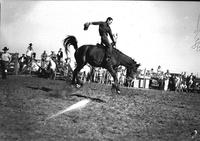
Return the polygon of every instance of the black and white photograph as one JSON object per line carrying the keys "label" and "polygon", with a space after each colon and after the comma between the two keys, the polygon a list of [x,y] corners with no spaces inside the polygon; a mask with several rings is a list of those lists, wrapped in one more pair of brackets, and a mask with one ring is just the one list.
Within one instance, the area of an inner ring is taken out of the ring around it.
{"label": "black and white photograph", "polygon": [[196,1],[145,1],[105,0],[57,0],[0,0],[0,141],[200,141],[200,2]]}

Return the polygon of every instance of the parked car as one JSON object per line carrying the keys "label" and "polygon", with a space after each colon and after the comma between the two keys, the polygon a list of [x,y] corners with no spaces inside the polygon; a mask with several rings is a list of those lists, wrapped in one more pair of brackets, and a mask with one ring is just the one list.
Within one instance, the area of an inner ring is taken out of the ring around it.
{"label": "parked car", "polygon": [[157,75],[157,73],[153,73],[155,74],[152,74],[149,85],[150,90],[151,89],[157,89],[161,90],[164,89],[164,82],[163,77]]}

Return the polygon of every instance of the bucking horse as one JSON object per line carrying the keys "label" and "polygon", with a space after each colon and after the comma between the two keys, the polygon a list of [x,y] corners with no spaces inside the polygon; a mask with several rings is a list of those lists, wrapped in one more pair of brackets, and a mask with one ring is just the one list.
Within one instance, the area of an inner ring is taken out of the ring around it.
{"label": "bucking horse", "polygon": [[112,59],[111,57],[112,63],[112,67],[108,67],[105,55],[106,48],[104,45],[100,44],[93,45],[89,44],[78,47],[78,43],[76,37],[70,35],[65,38],[63,42],[63,46],[65,47],[65,51],[68,56],[69,48],[70,44],[71,45],[74,47],[75,51],[74,55],[76,62],[76,67],[73,72],[72,85],[81,86],[82,84],[78,77],[78,74],[83,67],[88,63],[92,66],[97,67],[101,67],[107,69],[112,76],[114,80],[114,84],[112,84],[112,89],[115,89],[118,94],[120,93],[120,90],[118,82],[116,73],[117,73],[118,66],[122,65],[123,66],[127,68],[126,78],[127,77],[134,77],[134,73],[135,75],[137,72],[137,70],[140,65],[135,60],[128,56],[123,53],[117,49],[115,48],[113,48],[112,55]]}

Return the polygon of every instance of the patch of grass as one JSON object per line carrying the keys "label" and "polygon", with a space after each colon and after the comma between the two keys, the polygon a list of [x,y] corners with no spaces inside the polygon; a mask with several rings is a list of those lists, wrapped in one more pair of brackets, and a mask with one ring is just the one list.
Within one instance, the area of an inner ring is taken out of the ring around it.
{"label": "patch of grass", "polygon": [[[82,140],[93,141],[97,140],[106,141],[112,140],[121,141],[132,141],[130,140],[145,141],[153,140],[162,141],[177,140],[186,141],[191,140],[191,132],[195,129],[200,132],[200,115],[199,111],[200,107],[200,94],[192,94],[167,92],[156,90],[149,90],[121,88],[121,95],[111,93],[111,86],[107,85],[92,83],[86,83],[81,89],[76,89],[72,87],[64,81],[58,80],[51,80],[34,77],[10,76],[8,80],[0,80],[0,139],[5,140],[39,140],[43,141],[50,140],[57,140],[61,141],[67,140],[78,141]],[[88,97],[105,101],[105,103],[103,102],[92,101],[87,106],[82,109],[65,113],[53,119],[51,119],[45,122],[45,119],[49,116],[85,98]],[[69,96],[76,91],[81,96]],[[194,140],[200,140],[199,134]]]}

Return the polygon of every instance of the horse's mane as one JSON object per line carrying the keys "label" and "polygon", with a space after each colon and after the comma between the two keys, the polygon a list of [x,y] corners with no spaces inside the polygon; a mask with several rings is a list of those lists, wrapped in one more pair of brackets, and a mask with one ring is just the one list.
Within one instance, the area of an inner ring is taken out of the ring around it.
{"label": "horse's mane", "polygon": [[119,50],[117,48],[113,48],[116,52],[117,53],[121,54],[122,55],[126,55],[123,53]]}
{"label": "horse's mane", "polygon": [[130,64],[128,65],[132,65],[134,61],[135,64],[136,62],[136,61],[122,52],[118,49],[117,48],[113,48],[113,53],[119,56],[120,55],[121,56],[125,56],[126,57],[126,61]]}
{"label": "horse's mane", "polygon": [[[122,52],[116,48],[113,47],[113,53],[116,53],[116,55],[127,56],[125,57],[129,59],[127,61],[131,63],[132,63],[133,60],[135,62],[136,63],[134,60],[135,59],[133,59]],[[96,43],[97,47],[101,47],[105,48],[105,47],[98,43],[97,44]]]}

